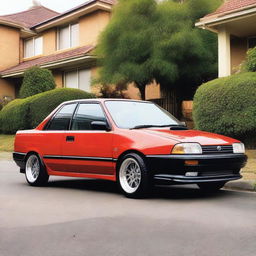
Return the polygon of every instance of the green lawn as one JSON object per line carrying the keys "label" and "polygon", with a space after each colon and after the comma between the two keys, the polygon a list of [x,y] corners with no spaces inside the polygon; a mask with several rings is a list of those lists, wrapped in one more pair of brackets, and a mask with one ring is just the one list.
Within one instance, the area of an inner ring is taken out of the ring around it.
{"label": "green lawn", "polygon": [[15,135],[0,135],[0,152],[12,152],[14,149],[14,139]]}
{"label": "green lawn", "polygon": [[[246,153],[248,156],[248,162],[246,166],[243,170],[242,173],[245,180],[256,180],[256,150],[247,150]],[[14,140],[15,135],[0,135],[0,159],[8,158],[10,157],[8,153],[9,152],[13,152],[14,148],[13,146]]]}
{"label": "green lawn", "polygon": [[248,162],[245,168],[243,168],[242,174],[245,180],[256,180],[256,150],[247,150],[246,153],[248,157]]}

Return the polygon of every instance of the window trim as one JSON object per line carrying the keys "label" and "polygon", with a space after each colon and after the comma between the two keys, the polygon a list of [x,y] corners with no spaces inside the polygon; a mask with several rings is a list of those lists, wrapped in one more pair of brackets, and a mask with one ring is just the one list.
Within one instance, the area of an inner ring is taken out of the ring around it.
{"label": "window trim", "polygon": [[[36,56],[39,56],[43,54],[43,36],[41,35],[42,36],[37,36],[30,38],[24,40],[23,53],[23,58],[25,59],[32,58]],[[39,54],[35,54],[35,43],[36,39],[39,39],[37,38],[42,38],[42,46],[41,53]],[[26,42],[30,41],[31,39],[33,43],[33,47],[32,49],[33,53],[32,56],[26,56]]]}
{"label": "window trim", "polygon": [[83,132],[98,131],[102,131],[100,130],[73,130],[71,129],[73,124],[74,118],[74,117],[78,111],[80,105],[90,104],[99,105],[102,110],[103,113],[105,117],[107,126],[109,127],[109,131],[105,131],[108,132],[112,131],[112,127],[107,115],[107,114],[101,103],[97,102],[78,102],[77,106],[72,116],[71,123],[70,121],[69,130],[67,131],[76,132]]}
{"label": "window trim", "polygon": [[[105,132],[111,132],[112,130],[112,126],[110,121],[109,120],[107,113],[104,108],[100,102],[93,101],[87,102],[81,102],[77,101],[79,102],[71,102],[64,104],[57,109],[56,112],[55,112],[44,126],[42,129],[42,131],[51,131],[49,132],[59,131],[66,132],[64,131],[74,132],[78,132],[99,131],[97,130],[71,130],[72,125],[74,117],[77,112],[79,105],[84,104],[99,104],[103,112],[106,119],[106,122],[110,130]],[[48,130],[48,128],[55,117],[63,108],[64,107],[72,104],[76,104],[76,106],[72,115],[68,126],[68,130]]]}
{"label": "window trim", "polygon": [[[92,73],[91,69],[88,69],[80,67],[81,68],[76,68],[71,70],[65,71],[63,72],[63,76],[64,86],[65,88],[70,88],[68,87],[67,87],[66,82],[66,74],[72,72],[76,72],[76,78],[78,86],[77,90],[78,89],[83,90],[80,88],[79,79],[79,71],[83,70],[87,70],[90,71],[90,80],[92,80]],[[89,90],[87,91],[85,92],[91,93],[91,85],[90,83]]]}
{"label": "window trim", "polygon": [[[42,130],[45,131],[67,131],[69,130],[71,121],[72,121],[73,116],[76,111],[77,108],[79,104],[77,103],[79,102],[69,102],[71,103],[64,104],[57,109],[56,111],[51,117],[45,125]],[[72,115],[69,122],[68,129],[68,130],[48,130],[48,129],[51,124],[53,120],[56,116],[64,107],[68,105],[73,105],[71,104],[76,104],[76,106]]]}
{"label": "window trim", "polygon": [[[62,26],[57,27],[57,43],[56,50],[59,51],[66,50],[72,48],[79,47],[80,43],[79,44],[80,40],[80,36],[79,29],[80,29],[79,22],[72,22],[74,23],[70,23]],[[69,47],[65,48],[60,48],[60,33],[61,29],[66,28],[64,27],[68,27],[69,33],[69,37],[68,39],[69,43]],[[74,25],[78,25],[78,45],[74,46],[72,46],[72,38],[71,27]]]}

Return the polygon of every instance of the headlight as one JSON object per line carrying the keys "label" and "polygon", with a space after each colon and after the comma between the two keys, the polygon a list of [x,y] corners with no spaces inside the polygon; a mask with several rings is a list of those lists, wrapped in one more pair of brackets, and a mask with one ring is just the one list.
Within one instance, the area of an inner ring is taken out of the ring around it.
{"label": "headlight", "polygon": [[234,143],[233,146],[233,153],[240,154],[245,153],[245,147],[243,143]]}
{"label": "headlight", "polygon": [[202,154],[202,149],[200,145],[201,144],[195,143],[179,143],[181,144],[176,144],[173,149],[172,152],[172,154]]}

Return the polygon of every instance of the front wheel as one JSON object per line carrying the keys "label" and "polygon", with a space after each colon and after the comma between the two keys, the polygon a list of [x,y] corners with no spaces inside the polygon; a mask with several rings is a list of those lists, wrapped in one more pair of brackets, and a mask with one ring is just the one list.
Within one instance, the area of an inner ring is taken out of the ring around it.
{"label": "front wheel", "polygon": [[36,154],[31,154],[27,159],[26,163],[25,172],[26,179],[28,183],[32,186],[44,186],[48,182],[49,176],[46,171],[39,158]]}
{"label": "front wheel", "polygon": [[218,191],[224,186],[226,182],[213,182],[211,183],[199,183],[197,184],[200,189],[205,192],[216,192]]}
{"label": "front wheel", "polygon": [[131,153],[124,156],[121,161],[118,170],[118,179],[119,187],[126,197],[133,198],[143,198],[148,196],[151,189],[151,178],[146,166],[145,162],[143,158],[137,154],[133,153]]}

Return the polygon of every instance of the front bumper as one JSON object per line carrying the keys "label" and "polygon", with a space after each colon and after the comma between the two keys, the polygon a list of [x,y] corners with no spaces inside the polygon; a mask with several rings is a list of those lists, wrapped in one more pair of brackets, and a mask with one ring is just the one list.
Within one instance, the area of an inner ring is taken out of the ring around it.
{"label": "front bumper", "polygon": [[[240,175],[240,169],[244,167],[247,161],[247,156],[244,154],[212,154],[208,155],[147,155],[147,163],[151,173],[153,173],[153,177],[156,183],[165,184],[179,184],[177,183],[186,184],[192,184],[212,182],[225,182],[239,179],[243,176]],[[195,165],[187,165],[184,161],[192,161],[195,160],[199,163]],[[190,172],[197,173],[197,176],[187,176],[186,174]]]}

